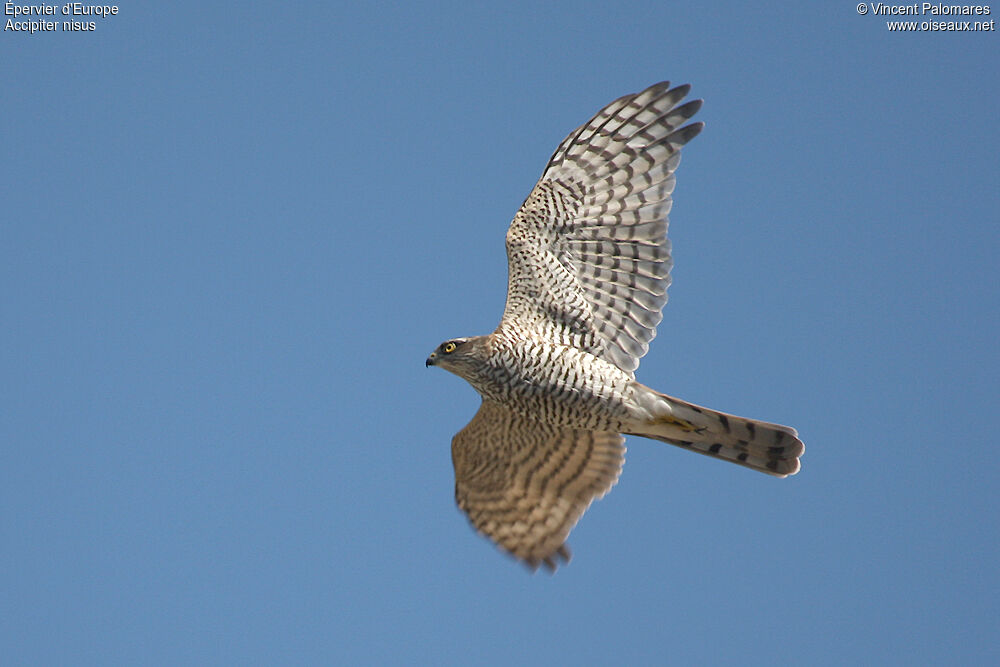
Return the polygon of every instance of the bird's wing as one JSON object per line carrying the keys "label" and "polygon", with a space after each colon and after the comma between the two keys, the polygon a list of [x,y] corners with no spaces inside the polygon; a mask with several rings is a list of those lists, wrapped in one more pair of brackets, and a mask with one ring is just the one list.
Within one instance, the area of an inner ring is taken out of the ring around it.
{"label": "bird's wing", "polygon": [[666,227],[681,147],[701,131],[703,123],[683,124],[701,108],[701,100],[679,104],[691,88],[685,85],[672,88],[664,81],[641,92],[615,100],[569,136],[557,148],[540,179],[515,216],[506,236],[509,270],[507,301],[500,326],[529,330],[552,341],[584,348],[629,372],[635,371],[662,317],[661,310],[666,301],[671,261]]}
{"label": "bird's wing", "polygon": [[554,570],[560,558],[570,559],[565,541],[570,531],[594,499],[603,496],[616,482],[624,461],[624,439],[620,434],[554,427],[521,417],[495,402],[485,399],[472,421],[455,436],[452,443],[452,455],[456,479],[455,500],[478,531],[533,568],[543,564]]}

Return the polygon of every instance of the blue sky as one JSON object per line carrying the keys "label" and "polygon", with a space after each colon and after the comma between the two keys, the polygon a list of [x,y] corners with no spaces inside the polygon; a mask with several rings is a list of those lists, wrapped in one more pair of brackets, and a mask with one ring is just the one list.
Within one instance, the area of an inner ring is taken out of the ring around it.
{"label": "blue sky", "polygon": [[[128,3],[89,33],[1,34],[0,398],[0,644],[7,664],[547,663],[678,664],[995,663],[999,658],[997,438],[1000,214],[1000,44],[996,33],[889,33],[882,17],[858,15],[855,3],[604,3],[375,5]],[[422,363],[442,339],[492,331],[505,300],[505,227],[563,136],[610,100],[662,79],[691,83],[707,128],[684,152],[670,225],[675,261],[670,304],[637,378],[662,391],[720,410],[796,426],[808,446],[800,475],[780,481],[650,441],[630,439],[627,464],[615,491],[592,507],[570,537],[575,559],[554,576],[529,573],[475,534],[453,504],[450,438],[474,415],[479,399],[463,381]]]}

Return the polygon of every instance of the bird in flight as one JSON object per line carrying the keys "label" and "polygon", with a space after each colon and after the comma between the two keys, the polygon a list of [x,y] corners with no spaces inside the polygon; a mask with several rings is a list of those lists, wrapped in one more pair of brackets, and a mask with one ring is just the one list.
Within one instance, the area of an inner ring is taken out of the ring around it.
{"label": "bird in flight", "polygon": [[606,494],[617,481],[624,460],[626,434],[654,439],[779,477],[796,474],[805,447],[793,428],[720,413],[658,392],[636,381],[634,374],[662,318],[672,263],[666,229],[681,148],[703,129],[703,122],[686,123],[702,107],[701,99],[682,103],[691,86],[660,83],[612,102],[563,140],[511,223],[506,236],[509,278],[505,308],[499,325],[491,335],[447,339],[426,360],[467,380],[483,398],[480,409],[452,441],[456,501],[476,529],[535,570],[542,564],[551,570],[570,558],[566,537],[593,500]]}

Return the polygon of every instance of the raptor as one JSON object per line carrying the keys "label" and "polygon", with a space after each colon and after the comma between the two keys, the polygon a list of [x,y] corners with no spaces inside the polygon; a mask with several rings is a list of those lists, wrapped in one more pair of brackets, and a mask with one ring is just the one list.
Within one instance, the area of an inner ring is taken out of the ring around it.
{"label": "raptor", "polygon": [[717,412],[658,392],[638,382],[634,374],[662,318],[672,263],[666,227],[681,149],[704,128],[701,122],[688,122],[702,106],[701,99],[682,103],[691,86],[661,83],[611,102],[561,143],[511,223],[506,238],[509,276],[506,304],[499,326],[489,335],[448,339],[432,352],[425,364],[441,367],[467,380],[483,398],[477,414],[452,440],[456,501],[477,530],[529,566],[555,569],[560,561],[569,561],[566,537],[593,500],[606,494],[617,481],[624,461],[624,435],[651,438],[778,477],[796,474],[805,447],[793,428]]}

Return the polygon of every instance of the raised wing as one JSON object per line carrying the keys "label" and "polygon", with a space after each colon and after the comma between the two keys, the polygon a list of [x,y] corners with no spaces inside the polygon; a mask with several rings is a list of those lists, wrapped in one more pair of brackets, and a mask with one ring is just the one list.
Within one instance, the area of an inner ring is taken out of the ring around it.
{"label": "raised wing", "polygon": [[616,433],[563,429],[521,417],[492,401],[485,400],[470,423],[453,438],[452,451],[456,480],[456,501],[478,531],[533,568],[543,564],[555,570],[559,559],[570,560],[565,540],[573,527],[594,499],[603,496],[616,482],[624,461],[624,438]]}
{"label": "raised wing", "polygon": [[700,99],[679,105],[690,89],[688,85],[672,88],[664,81],[641,92],[615,100],[569,136],[559,145],[540,179],[515,216],[506,237],[509,266],[508,298],[500,326],[530,330],[553,341],[585,348],[630,373],[636,369],[656,331],[667,296],[671,261],[666,225],[681,147],[701,131],[703,123],[683,124],[702,107]]}

